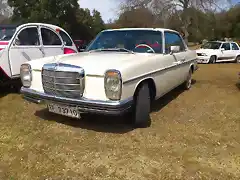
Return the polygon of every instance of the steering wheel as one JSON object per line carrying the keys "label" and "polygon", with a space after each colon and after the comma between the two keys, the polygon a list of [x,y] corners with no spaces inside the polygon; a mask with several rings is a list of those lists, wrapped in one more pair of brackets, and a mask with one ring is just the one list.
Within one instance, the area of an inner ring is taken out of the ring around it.
{"label": "steering wheel", "polygon": [[154,49],[148,45],[146,44],[137,44],[139,45],[135,46],[135,49],[139,47],[140,46],[144,46],[148,48],[154,53],[155,53]]}

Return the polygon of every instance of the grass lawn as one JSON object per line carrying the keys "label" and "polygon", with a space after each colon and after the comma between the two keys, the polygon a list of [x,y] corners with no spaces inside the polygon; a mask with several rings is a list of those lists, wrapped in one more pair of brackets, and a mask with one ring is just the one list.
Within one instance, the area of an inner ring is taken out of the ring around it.
{"label": "grass lawn", "polygon": [[157,180],[162,179],[166,180],[215,179],[227,180],[240,178],[240,87],[236,85],[238,78],[237,74],[240,70],[240,64],[227,64],[199,65],[199,69],[193,76],[195,81],[191,90],[183,92],[178,88],[154,103],[151,115],[152,121],[151,127],[144,129],[133,129],[124,123],[122,118],[104,117],[90,115],[83,119],[77,120],[52,114],[47,111],[45,107],[27,103],[17,94],[2,92],[0,98],[0,180],[33,180],[37,179],[60,180],[91,180],[95,179],[114,180]]}

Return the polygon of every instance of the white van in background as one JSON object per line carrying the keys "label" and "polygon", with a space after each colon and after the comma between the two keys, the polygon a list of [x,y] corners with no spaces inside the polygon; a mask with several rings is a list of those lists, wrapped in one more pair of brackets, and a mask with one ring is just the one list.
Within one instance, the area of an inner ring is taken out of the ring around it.
{"label": "white van in background", "polygon": [[45,57],[52,56],[74,53],[79,53],[73,41],[67,32],[63,29],[57,26],[49,24],[39,23],[26,23],[28,24],[16,25],[0,25],[0,86],[5,86],[3,85],[10,84],[20,78],[20,65],[28,61]]}

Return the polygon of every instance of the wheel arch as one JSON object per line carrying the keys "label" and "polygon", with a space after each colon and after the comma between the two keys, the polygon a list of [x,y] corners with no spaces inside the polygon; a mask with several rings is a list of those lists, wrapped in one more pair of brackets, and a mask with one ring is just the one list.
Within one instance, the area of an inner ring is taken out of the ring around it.
{"label": "wheel arch", "polygon": [[218,59],[218,55],[214,54],[210,56],[211,59],[212,56],[216,58],[216,61]]}
{"label": "wheel arch", "polygon": [[134,96],[133,96],[135,100],[135,98],[137,93],[142,84],[147,83],[149,87],[150,93],[150,97],[152,102],[154,100],[156,96],[156,91],[157,93],[156,89],[156,85],[154,79],[151,77],[147,77],[143,79],[142,79],[136,84],[134,92]]}
{"label": "wheel arch", "polygon": [[195,70],[194,66],[195,67],[194,63],[191,63],[189,67],[189,70],[193,71],[192,72],[193,74]]}

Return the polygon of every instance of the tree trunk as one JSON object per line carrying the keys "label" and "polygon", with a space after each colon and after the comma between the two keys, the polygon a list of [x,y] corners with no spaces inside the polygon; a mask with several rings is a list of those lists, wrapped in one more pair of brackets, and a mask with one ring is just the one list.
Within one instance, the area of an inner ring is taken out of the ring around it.
{"label": "tree trunk", "polygon": [[183,34],[184,32],[184,37],[183,37],[185,41],[186,44],[188,44],[188,36],[189,38],[188,27],[190,25],[186,24],[182,27]]}
{"label": "tree trunk", "polygon": [[188,40],[189,34],[188,29],[191,24],[191,17],[190,17],[188,12],[188,8],[185,8],[183,9],[182,18],[181,17],[183,25],[182,28],[182,30],[184,34],[184,39],[186,44],[188,44]]}

